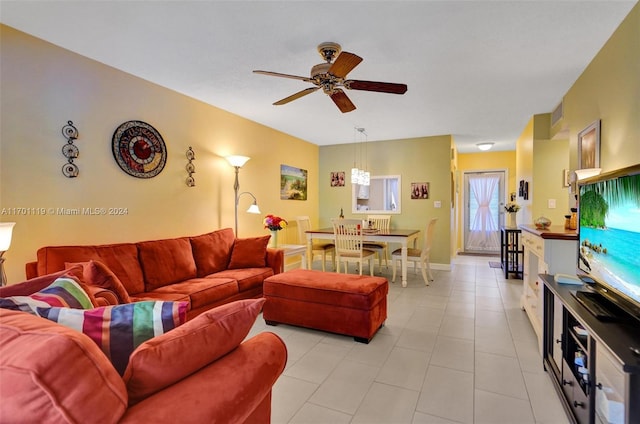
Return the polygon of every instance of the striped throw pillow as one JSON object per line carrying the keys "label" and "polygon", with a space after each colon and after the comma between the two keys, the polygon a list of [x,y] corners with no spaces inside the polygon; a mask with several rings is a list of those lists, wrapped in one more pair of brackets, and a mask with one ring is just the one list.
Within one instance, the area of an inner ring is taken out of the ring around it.
{"label": "striped throw pillow", "polygon": [[144,301],[120,305],[108,306],[87,310],[82,310],[66,308],[37,308],[38,315],[83,333],[88,336],[97,344],[110,360],[118,372],[123,375],[128,363],[130,354],[141,344],[147,340],[162,334],[182,324],[186,321],[187,302]]}
{"label": "striped throw pillow", "polygon": [[36,308],[61,307],[80,309],[90,309],[94,307],[89,296],[74,278],[67,276],[63,276],[58,278],[51,284],[38,292],[25,296],[13,296],[5,298],[0,298],[0,307],[2,308],[26,312],[37,316]]}

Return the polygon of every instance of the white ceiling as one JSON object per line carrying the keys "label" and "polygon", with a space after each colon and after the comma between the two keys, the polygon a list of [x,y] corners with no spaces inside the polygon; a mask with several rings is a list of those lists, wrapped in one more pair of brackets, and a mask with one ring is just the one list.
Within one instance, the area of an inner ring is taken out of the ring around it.
{"label": "white ceiling", "polygon": [[[452,134],[461,152],[474,152],[476,142],[495,142],[494,150],[515,150],[515,141],[533,114],[551,112],[637,1],[206,1],[0,1],[0,22],[106,64],[318,145],[355,142],[354,127],[365,127],[368,141]],[[338,41],[343,49],[365,58],[350,74],[348,78],[408,84],[407,94],[397,95],[350,90],[346,92],[358,109],[343,115],[321,90],[280,107],[271,103],[312,85],[301,81],[253,74],[254,69],[308,76],[311,66],[323,62],[315,47],[323,41]]]}

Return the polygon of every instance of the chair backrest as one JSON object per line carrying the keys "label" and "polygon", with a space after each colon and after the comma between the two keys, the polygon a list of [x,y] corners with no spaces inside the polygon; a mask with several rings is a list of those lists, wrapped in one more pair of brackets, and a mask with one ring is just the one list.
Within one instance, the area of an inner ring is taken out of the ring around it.
{"label": "chair backrest", "polygon": [[421,258],[428,258],[432,244],[435,225],[438,219],[439,218],[432,218],[429,222],[424,233],[423,247],[421,253]]}
{"label": "chair backrest", "polygon": [[373,226],[373,228],[385,231],[390,229],[390,225],[391,215],[367,215],[367,219]]}
{"label": "chair backrest", "polygon": [[297,225],[298,235],[298,240],[300,244],[305,244],[307,239],[306,236],[306,231],[311,230],[310,220],[310,216],[297,216],[295,219]]}
{"label": "chair backrest", "polygon": [[354,254],[362,256],[363,246],[363,235],[361,230],[362,220],[356,219],[341,219],[337,218],[332,220],[335,239],[335,248],[339,256],[340,255],[349,255],[353,256]]}

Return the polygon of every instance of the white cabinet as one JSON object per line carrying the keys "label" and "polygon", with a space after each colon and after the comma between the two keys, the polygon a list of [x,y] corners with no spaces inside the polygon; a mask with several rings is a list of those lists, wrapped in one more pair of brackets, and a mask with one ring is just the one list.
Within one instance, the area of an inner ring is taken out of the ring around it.
{"label": "white cabinet", "polygon": [[622,370],[622,365],[611,353],[606,347],[599,343],[596,346],[596,373],[595,380],[596,384],[595,397],[595,417],[596,423],[609,424],[625,424],[625,374]]}
{"label": "white cabinet", "polygon": [[521,298],[521,306],[525,311],[537,336],[539,349],[542,355],[542,335],[543,309],[542,282],[538,279],[538,274],[553,274],[558,273],[575,274],[577,259],[577,236],[574,230],[567,230],[560,226],[553,226],[546,230],[538,230],[533,226],[520,226],[522,233],[522,242],[524,251],[523,258],[523,292]]}

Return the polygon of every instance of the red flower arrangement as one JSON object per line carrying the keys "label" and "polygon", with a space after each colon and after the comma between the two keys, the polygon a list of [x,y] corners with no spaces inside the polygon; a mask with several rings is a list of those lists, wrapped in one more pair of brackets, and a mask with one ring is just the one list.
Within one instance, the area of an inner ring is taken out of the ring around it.
{"label": "red flower arrangement", "polygon": [[272,231],[277,231],[285,228],[288,224],[286,220],[280,217],[270,214],[265,217],[263,222],[264,224],[264,228],[267,228]]}

